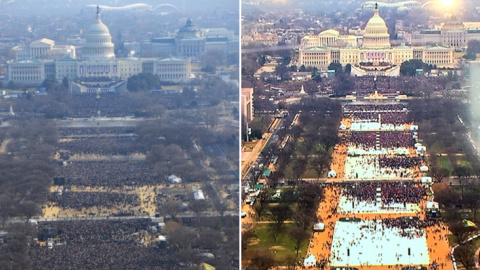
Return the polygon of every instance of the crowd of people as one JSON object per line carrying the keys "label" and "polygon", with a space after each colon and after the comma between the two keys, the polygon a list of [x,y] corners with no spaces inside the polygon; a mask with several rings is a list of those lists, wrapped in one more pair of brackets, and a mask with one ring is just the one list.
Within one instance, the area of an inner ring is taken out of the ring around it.
{"label": "crowd of people", "polygon": [[362,132],[354,131],[348,136],[344,136],[341,138],[343,143],[349,146],[353,146],[358,147],[361,149],[366,149],[374,147],[378,144],[382,148],[392,148],[409,147],[413,147],[415,142],[411,133],[407,132],[392,131],[380,132],[372,132],[368,131]]}
{"label": "crowd of people", "polygon": [[101,93],[99,96],[95,93],[88,93],[80,95],[72,95],[72,99],[73,99],[71,111],[69,114],[70,117],[77,117],[84,118],[104,116],[111,117],[124,117],[136,111],[137,108],[133,105],[130,97],[116,93]]}
{"label": "crowd of people", "polygon": [[365,201],[374,201],[377,197],[377,192],[381,194],[382,201],[387,204],[394,202],[395,203],[419,203],[426,194],[425,188],[421,185],[410,182],[391,181],[389,182],[365,182],[353,184],[347,184],[343,191],[343,195],[348,197],[355,198]]}
{"label": "crowd of people", "polygon": [[406,79],[403,77],[389,77],[383,76],[373,77],[366,76],[362,77],[355,77],[354,84],[354,89],[350,92],[356,92],[357,95],[366,95],[372,93],[373,91],[377,91],[382,94],[405,94],[413,92],[418,85],[428,85],[432,89],[436,90],[440,90],[445,89],[446,84],[446,80],[441,80],[437,77],[417,76]]}
{"label": "crowd of people", "polygon": [[346,136],[342,137],[342,142],[350,146],[355,146],[365,150],[369,148],[376,147],[377,143],[381,148],[391,148],[410,147],[414,147],[414,140],[412,134],[407,132],[400,132],[396,131],[388,132],[368,132],[370,131],[363,132],[353,131],[350,136]]}
{"label": "crowd of people", "polygon": [[409,157],[411,156],[400,157],[380,156],[379,159],[379,165],[382,167],[394,169],[407,168],[412,168],[420,165],[421,161],[421,157],[413,157],[415,156]]}
{"label": "crowd of people", "polygon": [[376,145],[376,141],[377,137],[375,132],[353,132],[349,135],[351,136],[346,136],[342,137],[342,142],[350,146],[354,146],[363,149],[367,150],[369,148],[375,147]]}
{"label": "crowd of people", "polygon": [[348,156],[345,162],[344,175],[344,179],[355,180],[384,180],[407,179],[413,179],[415,175],[414,169],[414,165],[418,158],[414,157],[397,157],[383,156],[368,155],[364,156]]}
{"label": "crowd of people", "polygon": [[425,233],[424,229],[428,226],[433,226],[437,224],[437,220],[423,220],[418,218],[410,217],[402,217],[400,218],[386,218],[382,219],[382,227],[393,228],[397,228],[401,229],[401,236],[406,237],[422,237]]}
{"label": "crowd of people", "polygon": [[402,103],[386,103],[384,104],[345,104],[343,107],[344,113],[357,113],[374,112],[389,113],[398,112],[403,112],[407,111],[407,107],[406,104]]}
{"label": "crowd of people", "polygon": [[134,194],[111,192],[74,192],[68,191],[70,192],[57,193],[59,192],[50,193],[48,197],[48,205],[55,203],[58,207],[64,208],[75,209],[79,211],[93,207],[104,207],[108,209],[117,208],[122,208],[120,209],[136,207],[140,206],[140,203],[138,195]]}
{"label": "crowd of people", "polygon": [[353,113],[345,114],[345,117],[352,119],[352,121],[358,122],[359,121],[366,120],[375,122],[379,122],[387,124],[403,124],[407,122],[407,112],[355,112]]}
{"label": "crowd of people", "polygon": [[94,135],[105,134],[112,135],[119,135],[132,134],[136,133],[136,128],[134,127],[96,127],[94,128],[88,127],[84,128],[59,128],[58,131],[60,137],[70,137],[75,136]]}
{"label": "crowd of people", "polygon": [[[324,245],[329,251],[328,256],[331,267],[350,265],[355,266],[376,265],[391,268],[412,265],[429,265],[431,269],[442,269],[446,263],[431,262],[434,247],[427,241],[433,226],[438,226],[438,220],[423,218],[424,208],[423,200],[428,200],[426,185],[412,180],[420,180],[425,162],[424,158],[414,153],[416,138],[407,125],[408,111],[406,104],[394,103],[359,104],[355,103],[344,105],[344,117],[351,121],[344,121],[345,127],[350,122],[350,128],[340,133],[341,141],[347,153],[342,184],[330,184],[341,188],[340,197],[335,190],[335,197],[339,198],[338,204],[334,202],[329,213],[365,219],[352,221],[341,217],[335,224],[331,245],[326,241]],[[389,84],[394,81],[382,80],[382,84]],[[372,220],[370,216],[361,216],[365,214],[376,214]],[[407,215],[410,217],[392,218],[399,215]],[[387,132],[383,124],[391,126]],[[397,129],[396,125],[403,125],[404,129]],[[443,235],[435,235],[438,239],[442,240]],[[332,215],[325,215],[326,220]],[[383,243],[394,243],[387,246]],[[440,230],[433,233],[440,234]]]}
{"label": "crowd of people", "polygon": [[64,177],[66,182],[71,185],[87,186],[92,187],[117,187],[141,185],[152,185],[161,182],[162,178],[156,174],[147,161],[138,160],[113,160],[89,161],[85,161],[69,162],[67,166],[60,166],[58,170],[58,175]]}
{"label": "crowd of people", "polygon": [[128,137],[116,137],[94,138],[89,137],[85,138],[76,138],[59,142],[57,148],[68,151],[72,155],[76,154],[83,155],[128,155],[138,153],[145,153],[147,149],[146,148],[145,144],[141,143],[134,136]]}
{"label": "crowd of people", "polygon": [[414,140],[412,134],[407,132],[381,132],[380,135],[380,143],[381,147],[388,148],[413,147],[414,145]]}
{"label": "crowd of people", "polygon": [[164,251],[160,252],[155,245],[147,247],[143,244],[151,238],[148,232],[149,219],[130,219],[128,220],[102,220],[94,221],[88,220],[70,221],[40,222],[37,231],[37,238],[44,241],[48,238],[55,239],[54,247],[50,249],[44,246],[34,245],[29,250],[29,259],[34,262],[33,269],[135,269],[178,269],[178,260],[173,252]]}

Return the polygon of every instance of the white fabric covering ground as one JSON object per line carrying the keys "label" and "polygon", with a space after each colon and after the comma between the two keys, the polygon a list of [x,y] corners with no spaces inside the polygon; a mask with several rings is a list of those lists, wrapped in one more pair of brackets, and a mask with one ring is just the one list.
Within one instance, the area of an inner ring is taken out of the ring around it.
{"label": "white fabric covering ground", "polygon": [[353,180],[357,181],[362,180],[405,180],[409,180],[413,179],[413,170],[408,168],[400,168],[396,169],[386,168],[381,168],[379,162],[378,156],[368,156],[354,157],[348,156],[345,161],[344,176],[344,180]]}
{"label": "white fabric covering ground", "polygon": [[[330,260],[331,266],[351,266],[374,265],[394,265],[398,264],[407,265],[429,265],[428,249],[426,239],[423,232],[422,237],[401,237],[401,229],[397,228],[382,228],[381,221],[342,222],[340,221],[335,223],[335,228],[332,243]],[[347,249],[351,254],[347,257]],[[410,248],[410,257],[408,254],[408,248]]]}
{"label": "white fabric covering ground", "polygon": [[[413,203],[407,203],[405,208],[403,203],[391,203],[387,205],[377,202],[360,201],[355,198],[348,198],[345,196],[341,196],[339,202],[338,208],[338,212],[343,214],[346,213],[416,213],[421,211],[418,205]],[[354,207],[352,207],[352,200],[354,203]]]}

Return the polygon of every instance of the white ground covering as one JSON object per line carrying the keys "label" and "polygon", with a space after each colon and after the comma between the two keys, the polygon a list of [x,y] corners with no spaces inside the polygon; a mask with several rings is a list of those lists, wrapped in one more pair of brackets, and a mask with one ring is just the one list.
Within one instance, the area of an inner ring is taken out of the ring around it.
{"label": "white ground covering", "polygon": [[[394,265],[398,264],[407,265],[429,265],[428,249],[425,236],[416,238],[402,237],[400,234],[402,230],[395,228],[388,228],[382,229],[381,221],[377,221],[376,231],[375,228],[375,221],[363,221],[359,222],[336,222],[332,244],[330,260],[331,266],[343,266],[380,265]],[[350,256],[347,256],[347,249],[350,249]],[[410,257],[408,254],[408,247],[410,250]]]}
{"label": "white ground covering", "polygon": [[355,131],[381,131],[379,130],[388,131],[404,131],[405,129],[405,125],[403,124],[399,125],[387,124],[381,124],[377,122],[353,122],[350,127],[350,130]]}
{"label": "white ground covering", "polygon": [[362,180],[386,180],[403,179],[401,180],[413,179],[413,170],[408,168],[400,168],[394,170],[390,168],[380,168],[378,156],[368,156],[354,157],[348,156],[345,161],[344,176],[344,180],[353,180],[357,181]]}
{"label": "white ground covering", "polygon": [[[385,205],[379,202],[375,203],[375,202],[360,201],[356,198],[349,198],[345,196],[341,196],[339,202],[338,208],[338,212],[343,214],[344,213],[416,213],[421,211],[418,205],[413,203],[407,203],[405,208],[403,203],[392,203]],[[352,207],[352,200],[354,203],[354,207]]]}
{"label": "white ground covering", "polygon": [[382,148],[379,150],[377,150],[373,147],[358,147],[354,144],[352,142],[352,144],[348,146],[347,153],[349,156],[360,155],[397,155],[401,154],[405,156],[409,156],[409,152],[408,148],[404,147],[386,148]]}

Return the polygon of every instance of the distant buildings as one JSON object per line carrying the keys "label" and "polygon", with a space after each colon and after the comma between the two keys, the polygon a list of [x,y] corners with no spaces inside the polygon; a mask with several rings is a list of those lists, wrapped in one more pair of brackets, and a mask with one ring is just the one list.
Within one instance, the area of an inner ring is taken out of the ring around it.
{"label": "distant buildings", "polygon": [[242,36],[242,45],[246,46],[252,43],[259,43],[268,46],[274,46],[278,45],[280,39],[276,33],[265,33],[263,34],[255,33],[252,35],[246,35]]}
{"label": "distant buildings", "polygon": [[379,15],[377,5],[374,10],[374,14],[367,24],[363,36],[342,35],[336,30],[327,30],[315,36],[306,36],[302,38],[299,53],[299,60],[301,65],[312,67],[316,67],[320,70],[326,70],[330,63],[339,63],[343,65],[352,64],[352,75],[361,76],[399,76],[400,63],[413,59],[418,59],[424,62],[441,68],[454,67],[454,47],[436,45],[412,47],[401,45],[403,46],[392,47],[390,41],[390,36],[385,21]]}
{"label": "distant buildings", "polygon": [[148,41],[144,41],[140,43],[140,53],[142,56],[149,57],[175,56],[180,57],[196,57],[215,50],[225,56],[234,53],[238,53],[239,42],[238,37],[234,36],[234,32],[223,28],[219,28],[199,29],[193,24],[192,20],[188,19],[185,26],[179,29],[179,30],[174,37],[162,37],[154,38]]}
{"label": "distant buildings", "polygon": [[419,31],[412,32],[412,45],[421,45],[440,44],[450,46],[457,48],[467,47],[469,41],[475,39],[480,40],[480,22],[463,22],[456,20],[452,20],[445,23],[440,24],[435,26],[435,29],[427,29]]}
{"label": "distant buildings", "polygon": [[55,45],[55,41],[48,39],[44,38],[33,42],[27,46],[16,46],[12,48],[12,49],[15,54],[15,59],[19,60],[32,59],[59,59],[68,57],[71,58],[76,58],[76,50],[75,46],[69,45]]}
{"label": "distant buildings", "polygon": [[[191,59],[183,56],[195,56],[199,49],[192,49],[194,43],[182,42],[182,56],[176,57],[152,58],[137,58],[132,56],[125,58],[116,58],[114,52],[114,45],[111,41],[111,37],[108,27],[102,23],[99,9],[97,9],[96,20],[88,29],[85,36],[85,42],[82,47],[82,59],[76,59],[75,47],[70,45],[56,46],[53,40],[43,39],[32,43],[28,46],[15,48],[16,58],[8,62],[8,80],[28,84],[40,84],[46,79],[62,80],[67,77],[70,81],[75,81],[79,92],[93,91],[89,85],[97,85],[94,81],[118,81],[125,80],[131,76],[144,72],[156,75],[162,80],[169,81],[180,81],[189,79],[191,75]],[[111,87],[103,90],[112,91]],[[105,85],[117,85],[111,83]]]}

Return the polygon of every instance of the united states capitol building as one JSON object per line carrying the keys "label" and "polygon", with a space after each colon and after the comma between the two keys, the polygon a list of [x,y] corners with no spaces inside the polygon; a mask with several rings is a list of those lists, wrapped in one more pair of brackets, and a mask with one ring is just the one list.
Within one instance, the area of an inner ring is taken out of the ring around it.
{"label": "united states capitol building", "polygon": [[317,35],[310,35],[302,38],[299,50],[299,63],[308,67],[315,67],[323,71],[327,70],[330,63],[339,63],[343,65],[352,64],[351,76],[399,76],[401,63],[413,59],[418,59],[437,68],[451,68],[455,66],[454,52],[454,48],[450,46],[437,45],[421,46],[406,46],[404,45],[393,47],[390,42],[390,36],[384,19],[379,15],[378,6],[375,5],[374,14],[367,23],[363,36],[345,35],[341,35],[338,31],[331,29],[324,31]]}
{"label": "united states capitol building", "polygon": [[18,46],[13,48],[17,58],[8,62],[8,80],[19,83],[32,84],[41,84],[45,79],[62,80],[67,77],[78,88],[74,90],[82,92],[92,91],[92,85],[103,87],[101,91],[112,91],[115,87],[124,83],[129,77],[143,72],[156,75],[163,81],[177,81],[188,80],[191,76],[191,58],[187,56],[173,56],[162,58],[137,58],[132,56],[125,58],[115,58],[114,47],[108,27],[101,20],[100,10],[98,9],[94,23],[87,29],[85,37],[85,43],[81,49],[82,56],[79,60],[76,56],[75,47],[70,45],[55,45],[54,41],[47,39],[43,39],[33,42],[27,46]]}

